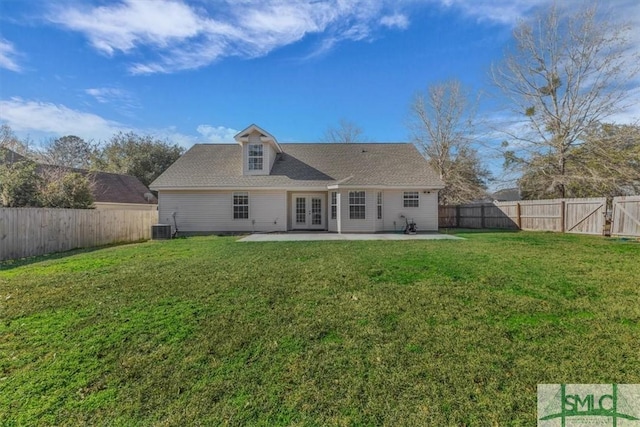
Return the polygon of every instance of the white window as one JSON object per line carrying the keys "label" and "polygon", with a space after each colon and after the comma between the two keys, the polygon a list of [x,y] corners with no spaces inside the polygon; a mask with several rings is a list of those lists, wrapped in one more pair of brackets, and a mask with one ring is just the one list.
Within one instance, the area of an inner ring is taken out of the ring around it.
{"label": "white window", "polygon": [[403,205],[405,208],[412,207],[419,207],[419,193],[416,191],[410,191],[408,192],[404,192],[403,195]]}
{"label": "white window", "polygon": [[337,219],[337,192],[331,192],[331,219]]}
{"label": "white window", "polygon": [[383,202],[383,194],[382,192],[378,192],[377,195],[377,219],[382,219],[382,215],[383,209],[382,210]]}
{"label": "white window", "polygon": [[365,203],[365,191],[349,191],[349,205],[350,219],[365,219],[366,204]]}
{"label": "white window", "polygon": [[249,170],[263,170],[263,144],[249,144],[248,149],[248,164]]}
{"label": "white window", "polygon": [[248,192],[233,192],[233,219],[249,219],[249,196]]}

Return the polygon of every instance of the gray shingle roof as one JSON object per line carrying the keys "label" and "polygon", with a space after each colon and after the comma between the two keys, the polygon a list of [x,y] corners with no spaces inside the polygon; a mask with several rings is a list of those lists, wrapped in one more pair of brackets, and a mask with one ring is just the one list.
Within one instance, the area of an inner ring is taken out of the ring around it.
{"label": "gray shingle roof", "polygon": [[281,143],[284,153],[278,155],[270,174],[266,176],[242,176],[242,147],[237,144],[196,144],[189,150],[150,185],[151,189],[234,187],[324,187],[338,183],[349,185],[376,186],[417,186],[431,188],[442,187],[442,183],[423,157],[412,144],[403,143],[397,144],[386,143],[366,144],[333,144],[321,143],[307,144]]}

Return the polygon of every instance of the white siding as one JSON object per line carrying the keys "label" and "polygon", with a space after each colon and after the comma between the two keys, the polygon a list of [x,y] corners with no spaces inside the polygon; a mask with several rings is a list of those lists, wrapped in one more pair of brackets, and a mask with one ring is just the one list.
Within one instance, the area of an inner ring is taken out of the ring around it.
{"label": "white siding", "polygon": [[272,144],[264,144],[265,149],[265,153],[264,164],[267,169],[266,170],[267,174],[270,174],[270,172],[276,159],[276,155],[277,155],[276,151]]}
{"label": "white siding", "polygon": [[160,191],[159,196],[159,222],[173,225],[172,213],[177,212],[176,219],[179,231],[188,232],[230,232],[241,231],[245,232],[260,231],[286,231],[287,218],[286,207],[286,191],[254,191],[249,191],[249,220],[233,220],[233,191]]}
{"label": "white siding", "polygon": [[365,215],[365,219],[350,219],[349,208],[349,191],[364,191],[356,189],[350,190],[343,189],[339,191],[338,195],[341,199],[340,206],[341,223],[342,233],[372,233],[376,231],[376,191],[369,190],[365,191],[365,203],[366,208]]}
{"label": "white siding", "polygon": [[419,207],[415,208],[405,208],[403,205],[403,190],[385,190],[383,196],[383,227],[384,231],[389,231],[400,230],[404,224],[404,219],[400,218],[400,214],[404,214],[409,220],[413,219],[417,226],[418,231],[438,231],[438,202],[437,191],[433,190],[425,192],[419,190]]}

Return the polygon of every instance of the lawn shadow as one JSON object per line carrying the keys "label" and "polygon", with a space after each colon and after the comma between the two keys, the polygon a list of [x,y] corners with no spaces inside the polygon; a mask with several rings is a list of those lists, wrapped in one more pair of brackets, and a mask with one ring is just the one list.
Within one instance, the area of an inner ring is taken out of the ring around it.
{"label": "lawn shadow", "polygon": [[472,233],[518,233],[522,231],[518,229],[510,229],[488,228],[460,228],[450,227],[452,228],[442,227],[444,228],[439,228],[438,232],[442,234]]}
{"label": "lawn shadow", "polygon": [[16,268],[41,262],[43,261],[60,259],[80,254],[89,253],[111,247],[120,246],[145,242],[145,240],[134,242],[129,242],[115,243],[93,247],[72,249],[67,251],[57,252],[29,257],[0,261],[0,271],[7,271]]}

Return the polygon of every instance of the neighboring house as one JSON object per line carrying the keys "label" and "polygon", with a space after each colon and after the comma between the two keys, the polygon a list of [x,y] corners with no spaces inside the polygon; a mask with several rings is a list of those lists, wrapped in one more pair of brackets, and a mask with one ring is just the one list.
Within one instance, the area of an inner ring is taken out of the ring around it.
{"label": "neighboring house", "polygon": [[494,201],[506,202],[509,201],[518,201],[522,200],[521,197],[519,188],[515,187],[516,188],[511,188],[503,189],[496,191],[492,196]]}
{"label": "neighboring house", "polygon": [[326,144],[281,144],[271,135],[253,124],[235,136],[237,144],[196,144],[151,184],[150,189],[158,191],[160,223],[177,224],[178,230],[188,232],[256,232],[302,230],[325,230],[331,232],[366,232],[399,231],[405,225],[405,217],[416,222],[419,231],[434,231],[438,229],[438,191],[444,185],[422,156],[412,144]]}
{"label": "neighboring house", "polygon": [[92,184],[92,191],[94,199],[94,205],[96,209],[105,210],[157,210],[157,199],[143,183],[137,178],[133,176],[127,175],[103,172],[94,172],[82,171],[81,173],[87,175]]}
{"label": "neighboring house", "polygon": [[[79,173],[87,177],[91,184],[92,193],[94,200],[94,208],[102,210],[112,209],[123,210],[157,210],[157,199],[139,179],[133,176],[106,172],[97,172],[80,169],[75,169],[38,163],[37,170],[40,175],[59,175],[72,172]],[[0,163],[13,163],[28,159],[8,149],[0,149]]]}
{"label": "neighboring house", "polygon": [[8,164],[12,164],[16,162],[22,161],[27,159],[25,157],[9,149],[5,148],[0,148],[0,164],[4,163]]}

